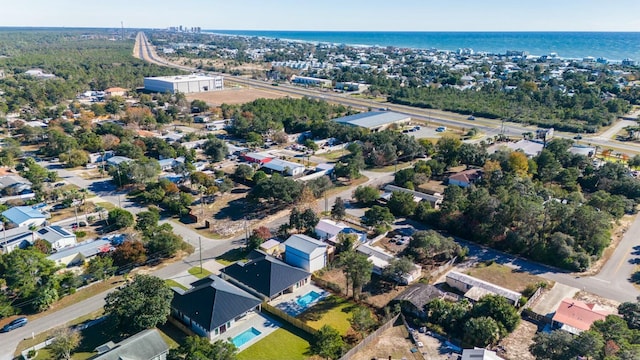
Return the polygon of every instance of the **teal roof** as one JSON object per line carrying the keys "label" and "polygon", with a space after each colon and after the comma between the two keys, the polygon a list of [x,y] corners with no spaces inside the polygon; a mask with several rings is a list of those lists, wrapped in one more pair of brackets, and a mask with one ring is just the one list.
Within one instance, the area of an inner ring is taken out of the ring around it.
{"label": "teal roof", "polygon": [[357,114],[334,119],[333,120],[339,123],[355,126],[363,127],[371,129],[384,125],[406,120],[406,121],[410,120],[410,116],[404,114],[386,111],[374,111],[370,112],[365,112]]}
{"label": "teal roof", "polygon": [[15,224],[19,224],[23,223],[32,219],[45,219],[48,217],[39,210],[34,208],[30,206],[17,206],[7,210],[1,213],[6,218],[11,222]]}

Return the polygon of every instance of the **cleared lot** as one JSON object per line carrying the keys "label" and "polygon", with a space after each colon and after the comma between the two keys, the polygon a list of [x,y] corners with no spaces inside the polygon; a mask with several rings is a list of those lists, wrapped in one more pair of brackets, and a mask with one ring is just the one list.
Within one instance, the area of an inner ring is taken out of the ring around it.
{"label": "cleared lot", "polygon": [[187,101],[200,100],[205,101],[206,103],[214,106],[218,106],[224,103],[232,105],[233,104],[241,104],[253,101],[260,98],[275,99],[286,97],[287,95],[277,91],[268,91],[256,89],[242,88],[233,88],[220,91],[205,92],[186,94]]}

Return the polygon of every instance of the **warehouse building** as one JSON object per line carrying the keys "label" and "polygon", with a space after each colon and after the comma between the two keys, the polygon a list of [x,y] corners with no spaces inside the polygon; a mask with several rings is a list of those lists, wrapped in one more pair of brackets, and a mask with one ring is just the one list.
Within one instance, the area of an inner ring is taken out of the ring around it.
{"label": "warehouse building", "polygon": [[183,93],[192,93],[224,90],[223,76],[189,75],[187,76],[176,76],[154,77],[148,77],[144,78],[144,89],[151,92],[166,93],[170,93],[174,94],[178,92]]}
{"label": "warehouse building", "polygon": [[366,128],[374,132],[380,131],[386,129],[392,124],[405,124],[410,122],[411,117],[407,115],[399,113],[387,111],[373,111],[371,112],[365,112],[357,114],[334,119],[334,121],[347,125]]}

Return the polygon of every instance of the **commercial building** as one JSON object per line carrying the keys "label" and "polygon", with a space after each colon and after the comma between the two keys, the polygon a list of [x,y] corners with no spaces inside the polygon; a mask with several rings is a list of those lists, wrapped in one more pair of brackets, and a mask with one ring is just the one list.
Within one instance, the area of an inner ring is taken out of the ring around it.
{"label": "commercial building", "polygon": [[224,90],[223,76],[189,75],[187,76],[176,76],[154,77],[148,77],[144,78],[144,89],[151,92],[166,93],[174,94],[178,92],[183,93],[192,93]]}
{"label": "commercial building", "polygon": [[346,125],[366,128],[374,132],[381,131],[388,128],[391,124],[405,124],[410,122],[411,117],[407,115],[399,113],[387,111],[373,111],[371,112],[365,112],[357,114],[334,119],[334,121]]}
{"label": "commercial building", "polygon": [[291,81],[292,83],[311,86],[325,87],[329,88],[332,87],[332,80],[328,79],[323,79],[310,77],[298,76],[297,76],[293,75]]}
{"label": "commercial building", "polygon": [[272,172],[276,172],[286,176],[291,176],[295,177],[299,176],[303,174],[305,170],[305,166],[300,164],[287,161],[279,159],[274,159],[262,165],[262,168],[270,170]]}

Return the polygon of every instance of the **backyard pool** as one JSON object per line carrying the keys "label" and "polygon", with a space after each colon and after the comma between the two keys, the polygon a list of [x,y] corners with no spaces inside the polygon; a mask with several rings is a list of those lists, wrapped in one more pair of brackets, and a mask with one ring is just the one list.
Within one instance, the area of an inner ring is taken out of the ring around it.
{"label": "backyard pool", "polygon": [[239,348],[245,344],[261,334],[262,333],[253,327],[251,327],[251,328],[234,337],[231,342],[238,348]]}
{"label": "backyard pool", "polygon": [[297,304],[304,309],[306,309],[312,303],[322,296],[321,294],[315,291],[310,291],[310,292],[301,297],[297,299],[296,300]]}

